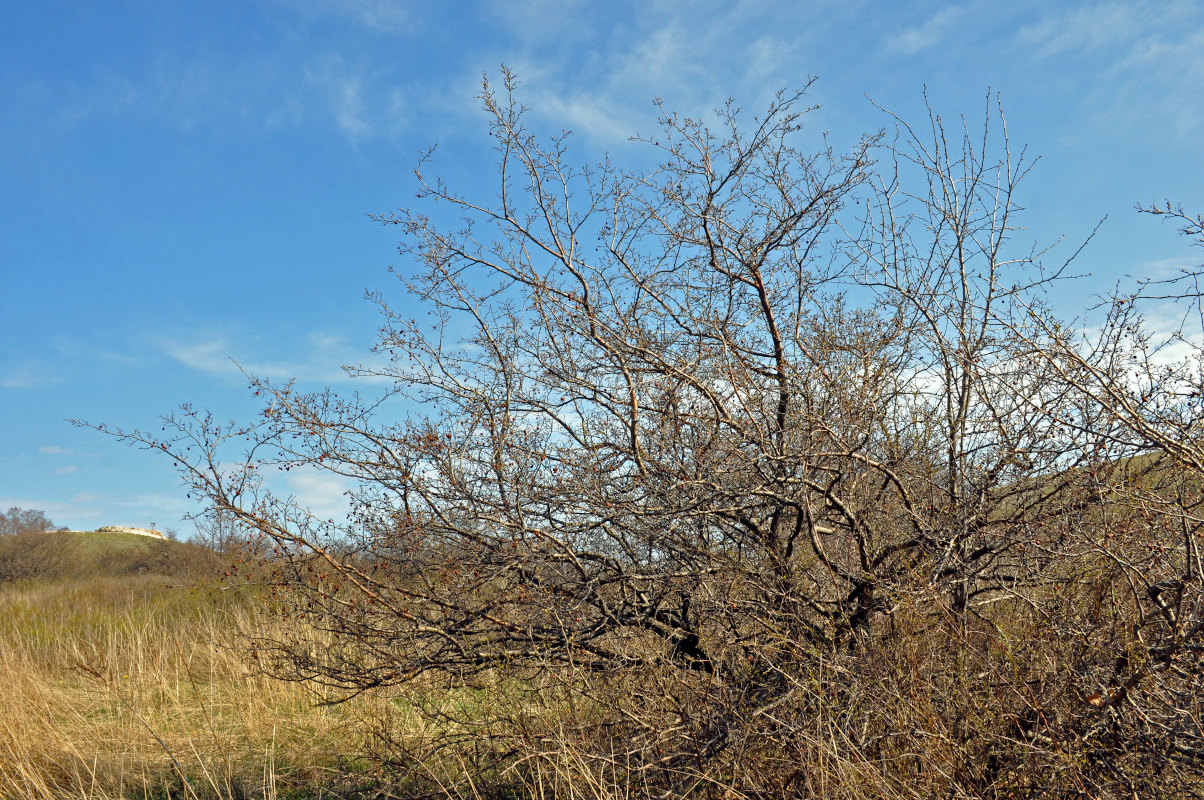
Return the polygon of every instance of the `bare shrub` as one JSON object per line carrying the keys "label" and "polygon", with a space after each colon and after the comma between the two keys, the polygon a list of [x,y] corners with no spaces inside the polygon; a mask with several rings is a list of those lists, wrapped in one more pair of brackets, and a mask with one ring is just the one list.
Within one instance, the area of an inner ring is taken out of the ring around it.
{"label": "bare shrub", "polygon": [[[406,286],[427,312],[413,319],[374,295],[384,315],[378,350],[392,356],[392,391],[372,400],[253,381],[266,404],[257,423],[229,428],[191,409],[168,419],[169,438],[117,432],[176,458],[190,484],[239,525],[257,532],[271,557],[259,563],[278,610],[313,626],[255,642],[255,656],[271,675],[326,686],[345,695],[432,682],[445,691],[414,706],[425,727],[379,731],[376,758],[446,794],[900,797],[1198,797],[1202,791],[1200,556],[1199,372],[1194,362],[1161,360],[1132,298],[1116,297],[1099,336],[1087,338],[1044,306],[1043,292],[1065,266],[1016,239],[1017,190],[1032,162],[1009,143],[1001,110],[990,106],[981,126],[949,127],[933,112],[920,128],[889,116],[894,134],[868,137],[848,151],[802,148],[803,93],[782,95],[757,118],[725,106],[713,126],[663,110],[660,132],[642,140],[660,164],[646,173],[571,161],[568,134],[543,140],[529,131],[509,74],[499,92],[486,83],[482,96],[497,157],[494,191],[464,196],[418,167],[423,207],[380,218],[402,231]],[[256,472],[304,465],[356,479],[353,517],[326,521],[263,490]],[[251,443],[241,459],[219,455],[231,439]]]}
{"label": "bare shrub", "polygon": [[38,533],[46,531],[65,530],[65,528],[56,525],[48,518],[44,512],[38,510],[24,509],[15,506],[10,508],[5,512],[0,512],[0,536],[28,533]]}
{"label": "bare shrub", "polygon": [[68,561],[65,551],[69,542],[69,535],[61,532],[23,532],[0,538],[0,582],[36,578],[55,578],[67,573]]}

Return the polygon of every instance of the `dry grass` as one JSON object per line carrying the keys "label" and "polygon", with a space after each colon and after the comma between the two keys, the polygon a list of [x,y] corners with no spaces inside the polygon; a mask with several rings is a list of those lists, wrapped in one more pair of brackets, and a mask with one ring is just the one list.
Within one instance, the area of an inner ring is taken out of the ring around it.
{"label": "dry grass", "polygon": [[[247,657],[246,632],[299,635],[283,629],[247,589],[166,585],[164,576],[144,574],[0,583],[0,797],[4,800],[59,800],[63,798],[183,800],[401,796],[432,791],[455,799],[517,792],[529,797],[610,797],[620,764],[587,756],[565,730],[563,742],[553,733],[574,714],[557,702],[532,702],[526,681],[499,674],[468,688],[434,684],[362,696],[338,705],[323,705],[320,687],[265,677]],[[489,757],[518,745],[529,753],[508,768]],[[520,705],[532,730],[516,730],[498,720],[511,720]],[[320,635],[309,629],[304,635],[320,646]],[[468,728],[452,719],[479,718]]]}
{"label": "dry grass", "polygon": [[141,575],[66,582],[27,582],[0,586],[0,796],[13,800],[61,798],[250,797],[311,797],[359,767],[344,760],[341,754],[363,752],[362,732],[383,702],[367,699],[332,707],[317,706],[313,692],[303,685],[270,680],[251,671],[239,646],[239,630],[268,624],[240,592],[164,586],[163,577]]}
{"label": "dry grass", "polygon": [[[422,797],[615,800],[656,795],[726,800],[790,797],[864,798],[1087,796],[1134,797],[1118,778],[1109,784],[1088,769],[1094,751],[1134,761],[1129,771],[1142,778],[1138,736],[1098,744],[1087,726],[1109,714],[1116,731],[1126,718],[1091,706],[1086,693],[1108,683],[1114,658],[1129,645],[1102,635],[1110,630],[1131,630],[1132,608],[1088,627],[1094,587],[1116,583],[1080,559],[1079,582],[1064,581],[1030,613],[1024,603],[998,612],[998,624],[939,624],[923,594],[895,608],[890,625],[866,646],[776,662],[770,653],[744,677],[780,677],[772,697],[742,691],[741,676],[684,675],[664,664],[600,677],[583,668],[497,669],[468,678],[432,674],[413,685],[326,706],[316,686],[267,678],[248,657],[245,634],[302,639],[318,650],[335,646],[318,631],[270,616],[268,605],[248,587],[192,588],[149,574],[0,583],[0,799],[295,800]],[[1158,779],[1175,788],[1136,796],[1204,797],[1198,765],[1174,764]],[[1151,692],[1178,679],[1169,672],[1144,680],[1141,715],[1160,711]],[[1162,705],[1197,714],[1193,693]],[[720,751],[703,751],[720,724],[726,743]]]}

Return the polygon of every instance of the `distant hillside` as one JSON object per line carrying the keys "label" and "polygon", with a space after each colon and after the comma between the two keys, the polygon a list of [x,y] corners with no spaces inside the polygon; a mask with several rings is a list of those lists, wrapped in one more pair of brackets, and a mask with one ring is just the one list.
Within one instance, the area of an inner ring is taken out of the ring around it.
{"label": "distant hillside", "polygon": [[213,574],[220,560],[216,553],[200,545],[129,532],[102,530],[89,532],[55,531],[0,536],[0,582],[36,578],[44,579],[153,574],[175,579],[200,578]]}

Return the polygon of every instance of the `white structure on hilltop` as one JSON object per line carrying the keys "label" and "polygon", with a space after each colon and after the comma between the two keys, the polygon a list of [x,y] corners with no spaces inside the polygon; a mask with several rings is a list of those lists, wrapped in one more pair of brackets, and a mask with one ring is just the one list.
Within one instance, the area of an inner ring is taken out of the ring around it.
{"label": "white structure on hilltop", "polygon": [[98,532],[114,532],[148,536],[162,539],[165,535],[160,531],[156,529],[150,529],[126,526],[105,526],[98,529]]}

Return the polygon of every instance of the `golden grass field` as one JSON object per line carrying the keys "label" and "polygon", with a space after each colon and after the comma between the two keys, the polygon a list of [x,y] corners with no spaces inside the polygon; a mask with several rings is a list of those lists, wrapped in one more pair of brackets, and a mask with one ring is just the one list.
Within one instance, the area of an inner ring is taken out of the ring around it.
{"label": "golden grass field", "polygon": [[[45,539],[0,538],[0,800],[387,800],[395,798],[620,800],[665,793],[666,776],[676,783],[672,796],[727,800],[782,797],[879,798],[1052,796],[1045,788],[1086,785],[1093,750],[1125,758],[1131,785],[1151,774],[1140,724],[1159,712],[1195,737],[1200,706],[1195,660],[1165,671],[1136,673],[1132,715],[1112,714],[1089,693],[1118,684],[1116,654],[1141,653],[1121,634],[1134,628],[1136,603],[1096,561],[1080,557],[1029,612],[1019,603],[994,625],[966,627],[940,623],[923,592],[894,608],[884,637],[854,652],[818,652],[771,702],[748,713],[746,696],[657,666],[598,678],[584,667],[535,672],[501,667],[466,676],[427,674],[341,702],[316,684],[267,678],[248,646],[255,637],[269,643],[259,657],[270,664],[270,642],[302,642],[314,652],[337,652],[339,642],[302,620],[273,614],[272,589],[247,583],[256,570],[222,583],[222,558],[197,546],[124,534],[38,534]],[[752,721],[733,728],[732,745],[702,766],[681,759],[640,761],[645,750],[701,739],[687,728],[699,708]],[[1071,791],[1058,797],[1204,797],[1195,761],[1160,762],[1156,786],[1177,782],[1171,791]],[[985,791],[955,792],[954,771],[985,763],[984,751],[1008,760],[1008,773],[979,782]],[[27,567],[34,552],[48,572],[11,577]],[[1113,730],[1130,737],[1107,751]]]}
{"label": "golden grass field", "polygon": [[300,684],[270,680],[249,670],[239,643],[239,631],[270,623],[260,618],[244,590],[166,584],[163,575],[136,575],[0,582],[0,797],[13,800],[61,798],[238,798],[313,797],[353,765],[341,760],[344,753],[359,752],[365,723],[385,701],[364,699],[336,706],[322,706],[312,692]]}
{"label": "golden grass field", "polygon": [[[323,635],[273,614],[256,587],[218,581],[222,560],[196,546],[121,533],[51,534],[20,541],[0,541],[0,800],[177,800],[304,800],[390,797],[400,784],[434,787],[450,797],[475,797],[478,789],[458,755],[441,754],[437,744],[451,732],[439,708],[469,708],[484,720],[497,705],[516,702],[508,683],[488,678],[476,687],[420,686],[365,693],[343,703],[315,684],[272,679],[256,668],[249,655],[248,634],[278,639],[298,634],[322,648]],[[14,579],[4,570],[28,564],[32,553],[46,573]],[[474,728],[472,734],[499,732]],[[555,718],[559,709],[542,709]]]}

